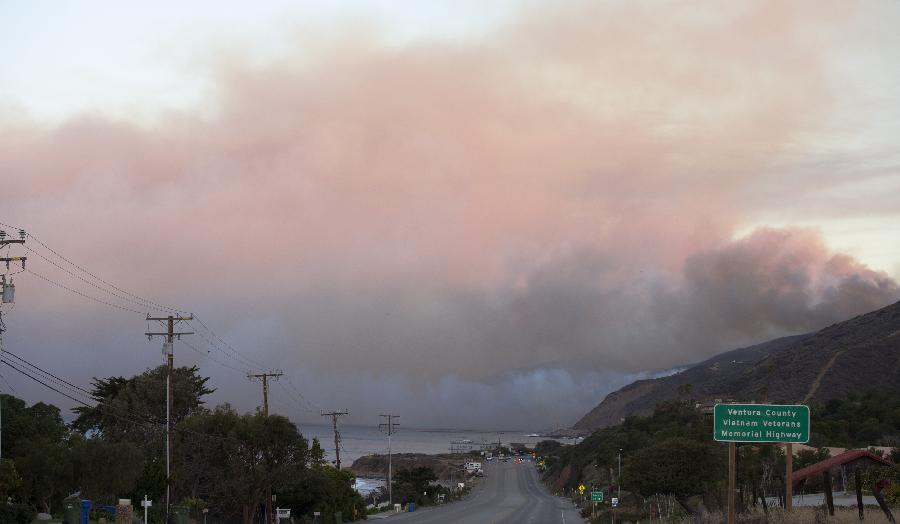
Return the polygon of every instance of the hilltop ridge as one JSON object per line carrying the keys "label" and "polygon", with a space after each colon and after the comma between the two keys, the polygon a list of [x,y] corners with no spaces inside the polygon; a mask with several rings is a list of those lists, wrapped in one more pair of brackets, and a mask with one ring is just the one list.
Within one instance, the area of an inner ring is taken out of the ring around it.
{"label": "hilltop ridge", "polygon": [[851,392],[878,390],[900,391],[900,382],[896,381],[900,366],[900,301],[885,307],[824,328],[812,333],[778,338],[767,342],[722,353],[676,374],[654,379],[639,380],[607,395],[601,402],[574,425],[575,430],[592,430],[617,424],[630,415],[650,415],[657,403],[686,396],[702,403],[724,400],[784,403],[800,403],[812,400],[823,401],[844,397]]}

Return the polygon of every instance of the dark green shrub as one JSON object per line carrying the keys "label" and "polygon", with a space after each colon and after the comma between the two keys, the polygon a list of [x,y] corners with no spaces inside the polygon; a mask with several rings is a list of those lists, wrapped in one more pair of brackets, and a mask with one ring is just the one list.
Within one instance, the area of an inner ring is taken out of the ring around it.
{"label": "dark green shrub", "polygon": [[37,515],[34,509],[27,505],[23,504],[0,504],[0,522],[11,524],[31,524]]}

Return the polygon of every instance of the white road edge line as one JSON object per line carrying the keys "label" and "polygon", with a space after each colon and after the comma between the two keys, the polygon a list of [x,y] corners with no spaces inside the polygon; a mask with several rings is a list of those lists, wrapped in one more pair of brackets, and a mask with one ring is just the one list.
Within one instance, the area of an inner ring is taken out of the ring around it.
{"label": "white road edge line", "polygon": [[566,522],[564,514],[564,510],[561,510],[561,515],[563,523],[564,524],[566,524]]}

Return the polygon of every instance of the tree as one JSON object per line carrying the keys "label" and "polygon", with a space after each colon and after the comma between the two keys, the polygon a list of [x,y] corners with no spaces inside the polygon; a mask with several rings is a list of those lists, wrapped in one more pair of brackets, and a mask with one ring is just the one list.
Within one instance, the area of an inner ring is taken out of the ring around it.
{"label": "tree", "polygon": [[120,495],[133,493],[144,466],[142,450],[135,444],[127,441],[113,442],[98,438],[86,439],[78,437],[73,439],[72,451],[73,471],[75,482],[83,497],[106,503],[114,503]]}
{"label": "tree", "polygon": [[797,452],[793,462],[793,468],[797,470],[801,469],[824,460],[830,457],[830,451],[826,448],[819,448],[817,449],[804,449]]}
{"label": "tree", "polygon": [[[166,414],[167,366],[160,366],[128,379],[121,377],[95,378],[92,396],[97,403],[95,407],[82,406],[73,409],[78,415],[72,427],[86,435],[95,435],[111,441],[127,440],[157,450],[164,446]],[[208,378],[199,376],[197,366],[175,368],[173,372],[173,408],[171,416],[174,425],[190,416],[204,411],[204,397],[215,391],[207,386]]]}
{"label": "tree", "polygon": [[[438,487],[430,483],[438,478],[431,467],[417,467],[415,468],[403,469],[399,471],[394,475],[392,484],[394,497],[398,500],[405,500],[408,502],[413,502],[417,505],[427,505],[430,501],[429,497],[434,495]],[[423,495],[430,492],[430,496]]]}
{"label": "tree", "polygon": [[365,514],[365,503],[359,493],[353,487],[354,479],[353,474],[346,470],[339,470],[329,465],[314,465],[304,469],[302,473],[292,478],[277,490],[279,505],[283,507],[290,507],[293,513],[299,515],[309,515],[316,511],[320,512],[328,518],[336,512],[341,512],[344,517],[351,518]]}
{"label": "tree", "polygon": [[68,429],[62,419],[58,407],[40,402],[28,407],[23,400],[13,396],[2,394],[0,400],[3,405],[3,425],[2,456],[7,457],[14,455],[16,446],[25,441],[31,440],[37,437],[54,442],[62,442],[68,434]]}
{"label": "tree", "polygon": [[564,445],[558,441],[554,440],[542,440],[536,444],[534,448],[534,452],[539,456],[550,455],[556,452]]}
{"label": "tree", "polygon": [[623,481],[628,487],[644,496],[660,493],[673,495],[686,510],[690,511],[686,504],[687,498],[699,494],[705,493],[709,487],[725,476],[721,449],[716,445],[690,439],[675,437],[658,442],[636,452],[631,458],[623,473]]}
{"label": "tree", "polygon": [[299,432],[296,426],[285,417],[274,415],[267,417],[261,413],[239,415],[228,405],[218,406],[212,413],[203,413],[186,418],[179,426],[177,451],[176,493],[209,501],[210,509],[229,519],[239,518],[247,524],[254,521],[267,489],[287,485],[293,476],[300,475],[309,464],[310,454],[308,443]]}
{"label": "tree", "polygon": [[[72,424],[73,428],[84,436],[109,442],[128,442],[138,447],[143,455],[140,461],[140,472],[132,489],[140,488],[139,498],[146,494],[156,499],[162,497],[166,489],[165,461],[167,366],[159,366],[129,378],[120,377],[94,378],[92,396],[97,404],[93,407],[81,406],[73,410],[78,416]],[[207,385],[209,378],[200,376],[197,366],[174,368],[173,373],[173,401],[172,422],[176,425],[185,418],[205,412],[204,397],[215,391]]]}
{"label": "tree", "polygon": [[70,433],[62,419],[58,407],[40,402],[27,406],[25,402],[13,396],[2,395],[3,409],[3,456],[14,459],[25,501],[50,513],[54,503],[71,487],[72,481],[67,439]]}
{"label": "tree", "polygon": [[22,490],[28,497],[28,501],[46,513],[51,513],[56,504],[66,495],[73,485],[72,460],[70,449],[66,444],[37,436],[33,439],[17,443],[15,461],[22,473]]}
{"label": "tree", "polygon": [[22,484],[22,482],[13,461],[9,459],[0,459],[0,502],[5,502],[10,497],[17,493]]}

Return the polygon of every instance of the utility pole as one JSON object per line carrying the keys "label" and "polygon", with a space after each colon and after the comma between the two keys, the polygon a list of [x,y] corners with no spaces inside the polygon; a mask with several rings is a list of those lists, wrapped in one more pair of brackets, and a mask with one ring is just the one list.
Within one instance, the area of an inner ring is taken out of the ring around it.
{"label": "utility pole", "polygon": [[622,449],[619,449],[618,456],[618,462],[617,483],[616,481],[617,487],[617,497],[619,500],[619,504],[621,504],[621,459]]}
{"label": "utility pole", "polygon": [[615,523],[618,511],[618,506],[622,505],[621,492],[621,461],[622,449],[620,448],[617,455],[618,459],[618,468],[616,480],[617,494],[617,504],[613,512],[613,519]]}
{"label": "utility pole", "polygon": [[[247,374],[249,380],[260,379],[263,386],[263,413],[267,419],[269,415],[268,400],[268,378],[277,379],[284,375],[280,370],[270,373]],[[274,522],[274,513],[272,506],[272,501],[271,484],[266,489],[266,495],[265,512],[266,510],[265,520],[267,524]]]}
{"label": "utility pole", "polygon": [[174,436],[172,430],[172,420],[174,388],[173,380],[174,364],[174,356],[173,352],[174,340],[184,335],[195,334],[191,332],[174,332],[176,323],[193,320],[193,315],[184,316],[151,317],[148,313],[146,321],[157,321],[166,326],[167,330],[163,332],[146,332],[149,341],[155,336],[164,336],[166,341],[163,345],[163,352],[166,356],[167,366],[167,394],[166,417],[166,522],[169,522],[171,499],[171,463],[174,444]]}
{"label": "utility pole", "polygon": [[247,374],[249,380],[260,379],[263,386],[263,413],[267,418],[269,414],[268,403],[268,379],[272,378],[276,379],[284,375],[281,371],[277,371],[272,373]]}
{"label": "utility pole", "polygon": [[332,418],[332,422],[334,435],[334,440],[336,459],[336,467],[339,471],[341,468],[340,453],[340,445],[341,439],[337,424],[338,417],[348,415],[349,411],[345,409],[344,411],[322,412],[320,416],[329,416]]}
{"label": "utility pole", "polygon": [[[14,302],[15,288],[11,278],[7,283],[7,276],[5,273],[0,276],[0,295],[2,295],[2,299],[0,299],[0,305]],[[19,239],[6,239],[7,232],[0,228],[0,248],[5,247],[11,244],[24,244],[27,233],[23,230],[19,230]],[[25,264],[27,257],[0,257],[0,262],[5,262],[6,268],[9,271],[11,262],[20,262],[23,270],[25,269]],[[2,310],[0,310],[0,357],[2,357],[3,350],[2,337],[5,327],[2,317]],[[2,459],[2,397],[0,397],[0,459]]]}
{"label": "utility pole", "polygon": [[388,445],[389,465],[387,482],[388,484],[389,500],[389,504],[393,505],[392,492],[392,461],[391,440],[391,436],[396,432],[396,428],[399,427],[399,423],[393,421],[395,419],[399,419],[399,415],[389,414],[380,414],[379,416],[387,420],[386,422],[380,423],[379,428],[381,431],[386,433],[388,440]]}

